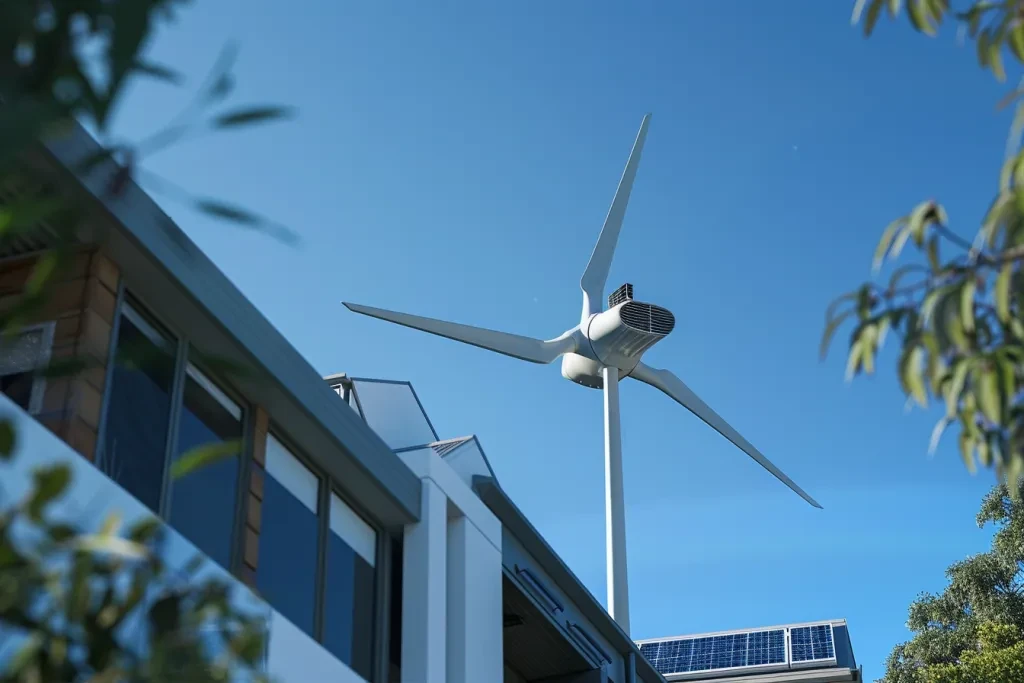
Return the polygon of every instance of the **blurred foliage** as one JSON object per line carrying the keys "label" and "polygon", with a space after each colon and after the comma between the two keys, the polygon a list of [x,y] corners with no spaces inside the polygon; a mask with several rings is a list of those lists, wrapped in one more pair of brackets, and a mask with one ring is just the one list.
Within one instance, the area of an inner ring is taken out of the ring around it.
{"label": "blurred foliage", "polygon": [[[145,57],[153,35],[189,3],[185,0],[3,0],[0,4],[0,186],[10,194],[0,202],[0,247],[45,225],[56,234],[56,243],[39,257],[25,289],[0,311],[0,343],[36,317],[69,265],[79,230],[95,210],[78,193],[66,191],[67,182],[46,176],[25,162],[41,145],[58,140],[81,123],[98,135],[102,150],[70,171],[100,180],[108,199],[117,200],[133,181],[218,220],[292,243],[296,236],[286,228],[247,209],[215,198],[196,195],[141,167],[141,160],[174,144],[206,134],[282,120],[293,114],[289,108],[265,104],[236,108],[225,106],[234,88],[232,68],[238,50],[228,44],[205,81],[166,125],[136,143],[116,139],[112,131],[116,112],[134,82],[141,78],[179,87],[185,79],[173,69]],[[59,466],[36,471],[32,492],[0,509],[0,683],[48,683],[52,681],[89,681],[93,683],[257,680],[264,647],[263,620],[237,612],[228,601],[230,587],[222,581],[197,576],[199,558],[181,571],[166,566],[160,555],[160,526],[154,518],[121,532],[119,519],[111,517],[97,533],[84,534],[72,524],[51,518],[50,511],[70,485],[70,470]],[[38,371],[45,377],[71,376],[96,365],[95,358],[63,358]],[[237,446],[200,446],[187,460],[189,470],[237,453]],[[18,437],[12,421],[0,418],[0,459],[12,457]],[[143,357],[131,349],[120,349],[117,362],[135,365],[163,360]],[[248,370],[214,358],[202,359],[225,372],[244,374]]]}
{"label": "blurred foliage", "polygon": [[910,607],[907,626],[915,634],[911,640],[896,647],[888,659],[883,683],[1024,683],[1024,501],[1010,497],[1007,486],[1000,484],[985,497],[977,517],[978,527],[993,525],[995,529],[990,550],[951,565],[946,572],[949,583],[941,594],[921,594]]}
{"label": "blurred foliage", "polygon": [[65,463],[34,469],[31,488],[22,498],[0,504],[0,683],[180,683],[265,682],[262,672],[266,643],[265,618],[257,612],[246,611],[231,603],[233,587],[226,579],[198,574],[206,559],[199,554],[184,567],[169,567],[162,558],[162,527],[154,517],[146,518],[123,530],[121,520],[113,514],[95,531],[87,534],[53,511],[72,484],[72,472]]}
{"label": "blurred foliage", "polygon": [[77,121],[95,130],[102,141],[101,150],[72,171],[101,175],[108,197],[118,197],[132,180],[210,216],[233,225],[262,231],[290,243],[296,239],[291,231],[244,208],[213,198],[194,195],[176,184],[141,167],[140,160],[174,144],[207,133],[271,122],[291,117],[291,109],[267,104],[224,110],[223,106],[235,86],[231,71],[238,50],[228,44],[203,83],[179,113],[162,128],[140,142],[112,141],[112,125],[118,106],[136,78],[151,79],[176,87],[185,81],[173,68],[147,60],[145,53],[154,33],[189,3],[185,0],[6,0],[0,4],[0,186],[14,188],[17,198],[0,206],[0,245],[44,222],[58,233],[58,245],[42,256],[20,300],[0,313],[0,329],[9,334],[18,329],[46,301],[51,283],[66,269],[76,233],[91,212],[69,193],[55,194],[50,179],[40,179],[25,169],[25,156],[41,144],[67,134]]}
{"label": "blurred foliage", "polygon": [[[836,331],[847,322],[852,322],[846,378],[874,372],[879,352],[888,336],[898,337],[897,375],[909,402],[925,408],[933,399],[945,408],[933,430],[929,448],[933,452],[947,427],[958,424],[960,453],[967,468],[973,472],[979,462],[1010,483],[1011,494],[1018,495],[1024,468],[1024,275],[1024,152],[1019,135],[1024,126],[1022,90],[1014,90],[1005,97],[1001,107],[1017,102],[1007,155],[994,198],[971,240],[955,233],[941,204],[933,200],[921,202],[906,215],[892,222],[883,232],[873,259],[876,275],[886,261],[904,261],[908,251],[919,257],[895,267],[887,284],[871,281],[834,301],[828,309],[821,351],[823,358]],[[882,16],[898,17],[905,13],[915,30],[934,37],[943,21],[956,23],[961,38],[975,41],[979,64],[1001,80],[1006,79],[1005,61],[1024,62],[1024,0],[970,1],[957,11],[945,0],[856,0],[853,18],[869,36]]]}

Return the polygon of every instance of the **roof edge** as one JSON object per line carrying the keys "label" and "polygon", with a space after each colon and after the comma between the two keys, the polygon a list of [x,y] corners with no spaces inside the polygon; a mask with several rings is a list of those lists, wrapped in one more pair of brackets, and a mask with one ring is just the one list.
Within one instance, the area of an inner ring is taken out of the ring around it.
{"label": "roof edge", "polygon": [[473,478],[473,488],[484,502],[543,568],[608,642],[626,659],[633,653],[637,672],[642,681],[666,681],[663,677],[640,652],[636,644],[611,617],[604,608],[575,575],[493,478],[478,476]]}

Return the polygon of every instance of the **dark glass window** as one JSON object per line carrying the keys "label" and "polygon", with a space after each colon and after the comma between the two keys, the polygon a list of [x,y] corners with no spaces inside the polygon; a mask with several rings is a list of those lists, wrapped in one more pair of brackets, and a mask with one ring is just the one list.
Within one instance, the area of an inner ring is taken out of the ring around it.
{"label": "dark glass window", "polygon": [[317,513],[320,483],[317,477],[307,468],[272,435],[268,435],[266,451],[266,474],[262,504],[257,579],[257,588],[272,606],[309,635],[314,636],[318,555],[318,520]]}
{"label": "dark glass window", "polygon": [[119,359],[114,365],[109,393],[105,433],[100,456],[101,465],[110,477],[152,510],[159,512],[164,478],[164,469],[174,371],[174,343],[133,309],[125,304],[121,318],[117,342]]}
{"label": "dark glass window", "polygon": [[35,371],[45,363],[52,345],[53,323],[29,327],[9,340],[0,340],[0,391],[25,411],[34,412],[40,409],[42,384],[36,381]]}
{"label": "dark glass window", "polygon": [[324,624],[323,643],[334,655],[347,664],[357,673],[369,680],[372,676],[374,621],[376,531],[333,492],[330,497],[330,530],[327,543],[327,564],[324,588]]}
{"label": "dark glass window", "polygon": [[[173,480],[170,504],[170,524],[190,540],[207,555],[225,567],[230,567],[237,486],[240,464],[237,454],[206,465],[180,478]],[[176,450],[176,458],[197,447],[220,442],[240,441],[242,434],[242,409],[209,379],[190,364],[186,368],[182,407],[178,427]]]}

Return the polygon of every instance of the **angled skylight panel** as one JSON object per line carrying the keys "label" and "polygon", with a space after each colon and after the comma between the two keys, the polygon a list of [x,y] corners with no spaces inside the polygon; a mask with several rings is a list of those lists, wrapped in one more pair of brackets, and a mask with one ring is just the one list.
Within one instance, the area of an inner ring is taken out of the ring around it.
{"label": "angled skylight panel", "polygon": [[406,449],[411,447],[425,445],[435,442],[438,438],[410,383],[370,379],[352,379],[354,399],[368,425],[394,450]]}

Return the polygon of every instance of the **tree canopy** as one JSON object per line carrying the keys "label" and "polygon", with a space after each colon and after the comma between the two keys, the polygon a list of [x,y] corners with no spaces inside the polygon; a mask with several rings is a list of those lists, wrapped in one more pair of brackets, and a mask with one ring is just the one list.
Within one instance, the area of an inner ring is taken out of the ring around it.
{"label": "tree canopy", "polygon": [[985,497],[977,517],[979,527],[993,525],[995,529],[991,550],[952,564],[946,573],[949,583],[940,594],[923,593],[910,606],[907,625],[914,635],[911,640],[896,647],[888,659],[883,683],[1024,683],[1024,502],[1010,497],[1006,485],[999,485]]}
{"label": "tree canopy", "polygon": [[[909,402],[925,408],[934,398],[945,408],[931,435],[929,450],[934,450],[948,426],[959,425],[959,449],[967,467],[973,472],[978,462],[996,471],[1000,478],[1013,483],[1009,491],[1016,497],[1024,467],[1024,274],[1024,152],[1020,134],[1024,127],[1023,89],[1009,90],[1001,105],[1017,103],[1008,148],[991,204],[966,237],[956,231],[940,202],[929,198],[884,228],[872,262],[876,275],[887,261],[899,262],[886,285],[874,279],[835,300],[828,308],[821,352],[824,356],[836,331],[851,322],[846,377],[873,373],[880,350],[888,337],[898,337],[897,376]],[[905,11],[916,31],[935,37],[944,21],[954,21],[962,38],[975,41],[978,63],[1001,81],[1006,78],[1006,59],[1024,62],[1024,0],[972,1],[956,11],[947,0],[856,0],[853,18],[869,36],[882,16],[899,17]]]}

